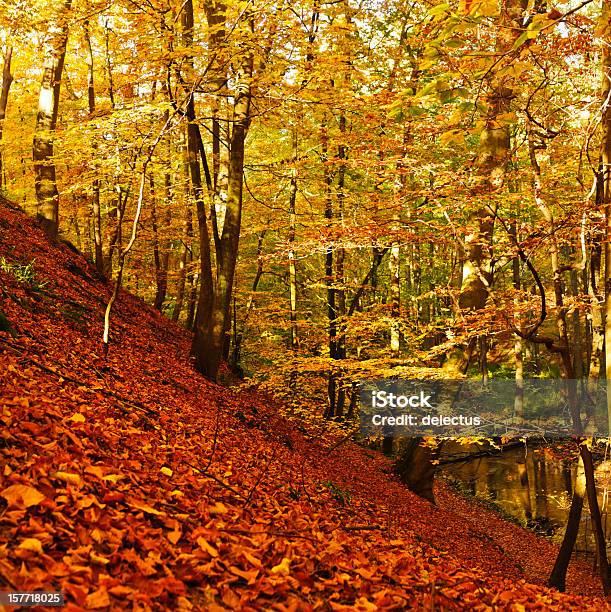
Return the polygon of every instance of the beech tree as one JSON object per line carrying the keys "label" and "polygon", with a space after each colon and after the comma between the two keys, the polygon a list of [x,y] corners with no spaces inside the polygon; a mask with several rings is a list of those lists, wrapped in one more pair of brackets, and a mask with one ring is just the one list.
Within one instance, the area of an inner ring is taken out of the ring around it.
{"label": "beech tree", "polygon": [[34,161],[36,194],[41,221],[46,232],[52,236],[56,236],[59,228],[59,194],[57,186],[56,167],[54,159],[54,133],[56,128],[59,106],[62,76],[65,60],[69,26],[68,21],[72,0],[60,0],[52,8],[54,13],[50,20],[43,52],[43,71],[36,122],[36,131],[33,144],[33,157]]}

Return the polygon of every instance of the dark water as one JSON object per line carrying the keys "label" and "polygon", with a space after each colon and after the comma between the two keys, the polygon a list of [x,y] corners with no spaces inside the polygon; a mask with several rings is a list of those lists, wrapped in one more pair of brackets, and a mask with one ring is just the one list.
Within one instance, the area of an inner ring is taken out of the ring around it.
{"label": "dark water", "polygon": [[[558,542],[562,539],[570,505],[576,468],[572,463],[559,461],[541,448],[518,447],[504,451],[500,454],[480,457],[443,466],[440,472],[461,483],[463,488],[473,495],[493,502],[524,525]],[[607,520],[608,498],[605,487],[611,462],[604,462],[597,470],[597,481],[599,492],[599,502],[603,515],[603,522],[608,538],[611,534],[611,519]],[[581,528],[576,548],[580,553],[591,553],[593,549],[593,540],[587,504],[582,515]],[[476,450],[455,445],[444,448],[444,455],[452,457]]]}

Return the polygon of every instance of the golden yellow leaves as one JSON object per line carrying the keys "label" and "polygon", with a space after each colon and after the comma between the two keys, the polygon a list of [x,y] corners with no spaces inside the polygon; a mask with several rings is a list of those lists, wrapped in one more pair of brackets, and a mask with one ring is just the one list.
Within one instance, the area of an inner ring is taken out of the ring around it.
{"label": "golden yellow leaves", "polygon": [[441,134],[439,140],[440,144],[443,146],[461,145],[464,144],[464,131],[459,129],[451,129]]}
{"label": "golden yellow leaves", "polygon": [[80,485],[82,481],[81,477],[77,474],[69,473],[61,471],[57,471],[54,476],[58,479],[63,481],[69,484],[76,486]]}
{"label": "golden yellow leaves", "polygon": [[499,3],[495,0],[460,0],[459,8],[459,12],[476,17],[491,17],[499,14]]}
{"label": "golden yellow leaves", "polygon": [[290,561],[288,558],[284,557],[280,563],[273,567],[272,566],[271,573],[276,574],[282,576],[288,576],[290,573]]}
{"label": "golden yellow leaves", "polygon": [[21,506],[26,508],[37,505],[45,499],[45,496],[33,487],[25,485],[12,485],[0,492],[0,495],[6,499],[10,506]]}
{"label": "golden yellow leaves", "polygon": [[39,554],[43,554],[43,550],[41,541],[36,538],[26,538],[20,543],[18,548],[34,552]]}

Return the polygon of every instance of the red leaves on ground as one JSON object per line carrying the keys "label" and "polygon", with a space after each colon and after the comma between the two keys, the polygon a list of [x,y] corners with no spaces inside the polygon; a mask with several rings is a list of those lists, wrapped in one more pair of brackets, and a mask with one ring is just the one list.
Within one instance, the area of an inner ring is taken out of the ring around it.
{"label": "red leaves on ground", "polygon": [[[335,438],[282,419],[270,398],[224,390],[203,380],[188,365],[189,336],[125,292],[117,305],[108,364],[101,360],[102,309],[111,289],[95,278],[92,267],[63,247],[51,247],[32,221],[0,205],[0,242],[4,256],[25,263],[35,258],[36,273],[49,284],[35,292],[1,271],[2,309],[18,332],[16,339],[2,333],[0,346],[0,579],[12,588],[64,590],[68,609],[279,610],[527,609],[602,609],[602,600],[560,594],[541,587],[555,553],[554,546],[441,488],[437,509],[410,493],[390,476],[387,459],[346,442],[328,454]],[[568,586],[576,592],[598,594],[595,578],[574,563]]]}

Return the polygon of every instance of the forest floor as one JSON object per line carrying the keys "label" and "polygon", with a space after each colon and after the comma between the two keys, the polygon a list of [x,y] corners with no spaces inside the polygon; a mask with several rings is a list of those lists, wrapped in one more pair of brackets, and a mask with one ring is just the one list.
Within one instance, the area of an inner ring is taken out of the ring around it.
{"label": "forest floor", "polygon": [[281,418],[278,405],[267,396],[221,388],[200,377],[189,364],[189,334],[128,293],[122,292],[113,315],[110,353],[106,361],[101,353],[102,315],[111,291],[84,258],[63,245],[51,245],[33,220],[0,203],[0,307],[11,323],[14,333],[0,332],[0,590],[61,589],[68,600],[65,609],[202,610],[363,610],[610,609],[589,567],[575,561],[570,566],[567,595],[543,587],[557,550],[553,544],[438,483],[438,508],[410,493],[392,476],[389,459],[349,442],[336,446],[341,435],[327,432],[322,424]]}

